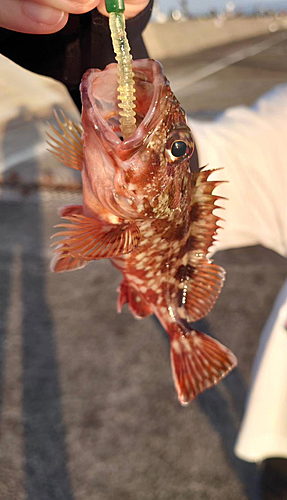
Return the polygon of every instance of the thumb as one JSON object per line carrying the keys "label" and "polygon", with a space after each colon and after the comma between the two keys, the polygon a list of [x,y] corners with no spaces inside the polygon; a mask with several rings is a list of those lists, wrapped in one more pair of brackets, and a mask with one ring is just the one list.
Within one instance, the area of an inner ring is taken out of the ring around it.
{"label": "thumb", "polygon": [[68,14],[65,12],[49,6],[41,4],[28,0],[0,0],[0,26],[10,30],[26,33],[35,34],[47,34],[56,32],[63,28],[67,22],[68,18]]}

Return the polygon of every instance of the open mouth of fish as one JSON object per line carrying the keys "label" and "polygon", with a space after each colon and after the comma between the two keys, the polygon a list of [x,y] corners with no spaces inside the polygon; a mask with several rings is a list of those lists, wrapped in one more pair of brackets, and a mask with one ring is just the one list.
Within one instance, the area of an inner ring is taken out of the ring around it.
{"label": "open mouth of fish", "polygon": [[138,60],[133,62],[133,68],[135,84],[135,112],[137,128],[133,135],[124,141],[122,137],[120,125],[120,111],[118,97],[118,71],[117,64],[113,63],[109,65],[102,71],[95,69],[88,70],[84,76],[81,85],[82,98],[83,106],[90,120],[92,121],[102,140],[109,143],[111,147],[120,149],[124,151],[136,149],[161,118],[162,112],[167,104],[164,95],[168,86],[162,70],[162,66],[157,61],[149,59]]}

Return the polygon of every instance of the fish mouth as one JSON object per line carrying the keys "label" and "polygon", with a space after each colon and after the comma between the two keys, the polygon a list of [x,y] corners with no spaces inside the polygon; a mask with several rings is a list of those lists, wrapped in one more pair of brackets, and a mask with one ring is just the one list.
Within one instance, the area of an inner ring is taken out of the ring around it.
{"label": "fish mouth", "polygon": [[163,69],[159,61],[149,59],[133,61],[133,68],[135,84],[135,97],[136,129],[132,136],[125,140],[121,136],[118,94],[118,68],[116,63],[109,64],[103,71],[96,69],[90,69],[84,74],[81,85],[81,90],[83,109],[83,121],[84,131],[86,117],[103,142],[117,153],[123,159],[131,156],[142,145],[144,140],[162,118],[162,113],[167,105],[167,100],[162,98],[167,95],[168,83],[163,73]]}

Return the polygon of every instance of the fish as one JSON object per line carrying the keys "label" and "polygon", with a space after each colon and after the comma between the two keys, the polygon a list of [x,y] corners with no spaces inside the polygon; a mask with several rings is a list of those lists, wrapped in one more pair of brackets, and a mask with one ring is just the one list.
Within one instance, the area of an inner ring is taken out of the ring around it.
{"label": "fish", "polygon": [[52,271],[58,273],[79,269],[98,259],[110,259],[112,263],[123,275],[118,298],[118,313],[127,302],[134,317],[140,319],[154,314],[169,336],[172,373],[179,402],[185,406],[200,393],[216,384],[236,366],[236,358],[232,352],[215,339],[196,329],[190,324],[206,316],[215,304],[225,279],[225,270],[208,257],[208,252],[216,237],[220,219],[214,212],[220,197],[212,192],[221,182],[208,179],[213,171],[206,166],[191,170],[191,160],[194,150],[194,140],[187,124],[186,115],[174,94],[159,62],[151,59],[133,61],[136,94],[135,107],[137,127],[133,135],[124,141],[121,135],[117,94],[117,65],[113,62],[103,70],[89,69],[83,76],[81,84],[82,110],[81,127],[63,116],[56,116],[60,130],[52,127],[54,134],[49,136],[51,151],[63,164],[82,172],[83,204],[63,207],[58,212],[64,221],[57,225],[56,240],[53,244],[55,253],[51,266]]}

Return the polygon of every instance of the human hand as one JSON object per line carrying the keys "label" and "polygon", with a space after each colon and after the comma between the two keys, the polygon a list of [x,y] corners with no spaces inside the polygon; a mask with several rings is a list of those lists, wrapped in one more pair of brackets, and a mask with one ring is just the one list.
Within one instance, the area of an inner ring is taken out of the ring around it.
{"label": "human hand", "polygon": [[[105,8],[105,0],[36,0],[32,1],[28,0],[0,0],[0,26],[10,30],[26,33],[35,34],[47,34],[56,32],[62,29],[66,24],[68,20],[69,14],[83,14],[97,7],[102,14],[107,15]],[[127,18],[133,17],[143,10],[148,3],[148,0],[127,0],[125,3],[125,14]]]}

